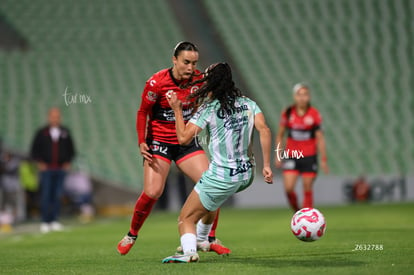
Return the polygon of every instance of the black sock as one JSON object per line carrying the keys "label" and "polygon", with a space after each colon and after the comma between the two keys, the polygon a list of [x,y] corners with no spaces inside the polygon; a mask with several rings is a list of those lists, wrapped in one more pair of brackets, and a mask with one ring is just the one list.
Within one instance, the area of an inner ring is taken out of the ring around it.
{"label": "black sock", "polygon": [[129,231],[127,235],[135,240],[137,239],[137,235],[132,235]]}
{"label": "black sock", "polygon": [[208,239],[209,242],[211,243],[215,241],[216,239],[216,237],[213,237],[209,236]]}

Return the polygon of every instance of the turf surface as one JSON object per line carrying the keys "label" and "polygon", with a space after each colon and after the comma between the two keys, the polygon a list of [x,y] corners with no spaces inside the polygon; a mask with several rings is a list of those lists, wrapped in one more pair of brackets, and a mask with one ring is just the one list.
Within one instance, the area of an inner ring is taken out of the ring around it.
{"label": "turf surface", "polygon": [[0,274],[222,274],[414,274],[414,203],[371,205],[356,205],[341,207],[319,207],[327,221],[327,232],[321,239],[312,243],[305,243],[296,239],[290,231],[289,224],[292,213],[286,209],[265,209],[245,210],[223,209],[221,213],[218,235],[233,252],[230,256],[224,257],[209,253],[202,253],[200,262],[193,264],[162,264],[161,260],[165,257],[173,254],[178,243],[176,224],[177,213],[152,213],[141,231],[139,240],[127,256],[119,256],[114,248],[128,228],[130,218],[110,219],[102,219],[88,225],[79,225],[68,220],[66,232],[52,233],[44,235],[36,232],[6,234],[0,235]]}

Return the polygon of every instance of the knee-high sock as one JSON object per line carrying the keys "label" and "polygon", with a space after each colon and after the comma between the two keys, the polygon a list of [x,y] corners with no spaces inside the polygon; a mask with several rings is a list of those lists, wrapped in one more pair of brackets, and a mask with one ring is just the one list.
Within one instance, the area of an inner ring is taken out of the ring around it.
{"label": "knee-high sock", "polygon": [[208,239],[208,235],[212,228],[213,224],[204,224],[201,219],[200,219],[197,224],[197,241],[201,242],[203,241],[207,241]]}
{"label": "knee-high sock", "polygon": [[307,207],[312,208],[313,206],[313,191],[304,191],[304,196],[303,207]]}
{"label": "knee-high sock", "polygon": [[134,213],[131,221],[130,234],[135,235],[137,235],[139,231],[152,209],[157,200],[149,197],[143,191],[135,204]]}
{"label": "knee-high sock", "polygon": [[295,191],[291,191],[293,192],[288,192],[286,193],[289,203],[291,207],[295,212],[299,210],[298,204],[297,201],[297,196]]}
{"label": "knee-high sock", "polygon": [[197,251],[196,235],[191,233],[186,233],[182,235],[180,239],[184,254],[196,253]]}
{"label": "knee-high sock", "polygon": [[220,211],[220,207],[217,211],[217,213],[215,219],[213,223],[213,225],[208,236],[214,238],[216,235],[216,230],[218,223],[219,215]]}

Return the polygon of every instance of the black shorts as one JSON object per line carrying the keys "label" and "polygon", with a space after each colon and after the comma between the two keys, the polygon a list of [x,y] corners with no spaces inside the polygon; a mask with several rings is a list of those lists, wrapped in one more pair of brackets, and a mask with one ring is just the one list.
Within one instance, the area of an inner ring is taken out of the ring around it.
{"label": "black shorts", "polygon": [[195,155],[199,154],[203,154],[205,153],[203,149],[199,143],[194,139],[191,143],[187,145],[183,145],[167,143],[157,141],[153,140],[147,140],[147,143],[150,149],[149,151],[153,156],[154,158],[158,158],[166,161],[170,164],[173,160],[177,164]]}
{"label": "black shorts", "polygon": [[284,173],[293,173],[300,174],[303,176],[316,176],[318,170],[318,166],[317,157],[316,155],[312,156],[309,156],[297,159],[296,158],[284,159],[282,163],[282,168]]}

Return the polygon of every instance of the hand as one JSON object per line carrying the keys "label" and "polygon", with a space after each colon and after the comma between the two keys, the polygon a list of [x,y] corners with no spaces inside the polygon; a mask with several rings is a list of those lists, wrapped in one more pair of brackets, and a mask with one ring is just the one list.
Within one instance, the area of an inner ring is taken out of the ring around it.
{"label": "hand", "polygon": [[264,178],[265,182],[269,184],[272,184],[273,182],[273,174],[271,169],[268,165],[267,167],[264,167],[262,171]]}
{"label": "hand", "polygon": [[322,160],[321,163],[321,167],[323,171],[325,174],[329,174],[329,167],[326,160]]}
{"label": "hand", "polygon": [[147,160],[151,165],[152,161],[152,155],[149,151],[149,149],[148,145],[144,142],[139,145],[140,149],[140,151],[141,155],[145,158],[143,159]]}
{"label": "hand", "polygon": [[282,161],[280,159],[276,157],[275,160],[275,164],[274,164],[277,169],[283,168],[282,167]]}
{"label": "hand", "polygon": [[166,96],[168,102],[172,110],[173,109],[175,111],[181,109],[182,105],[182,102],[178,99],[176,93],[174,92],[170,92],[172,93],[167,93]]}

